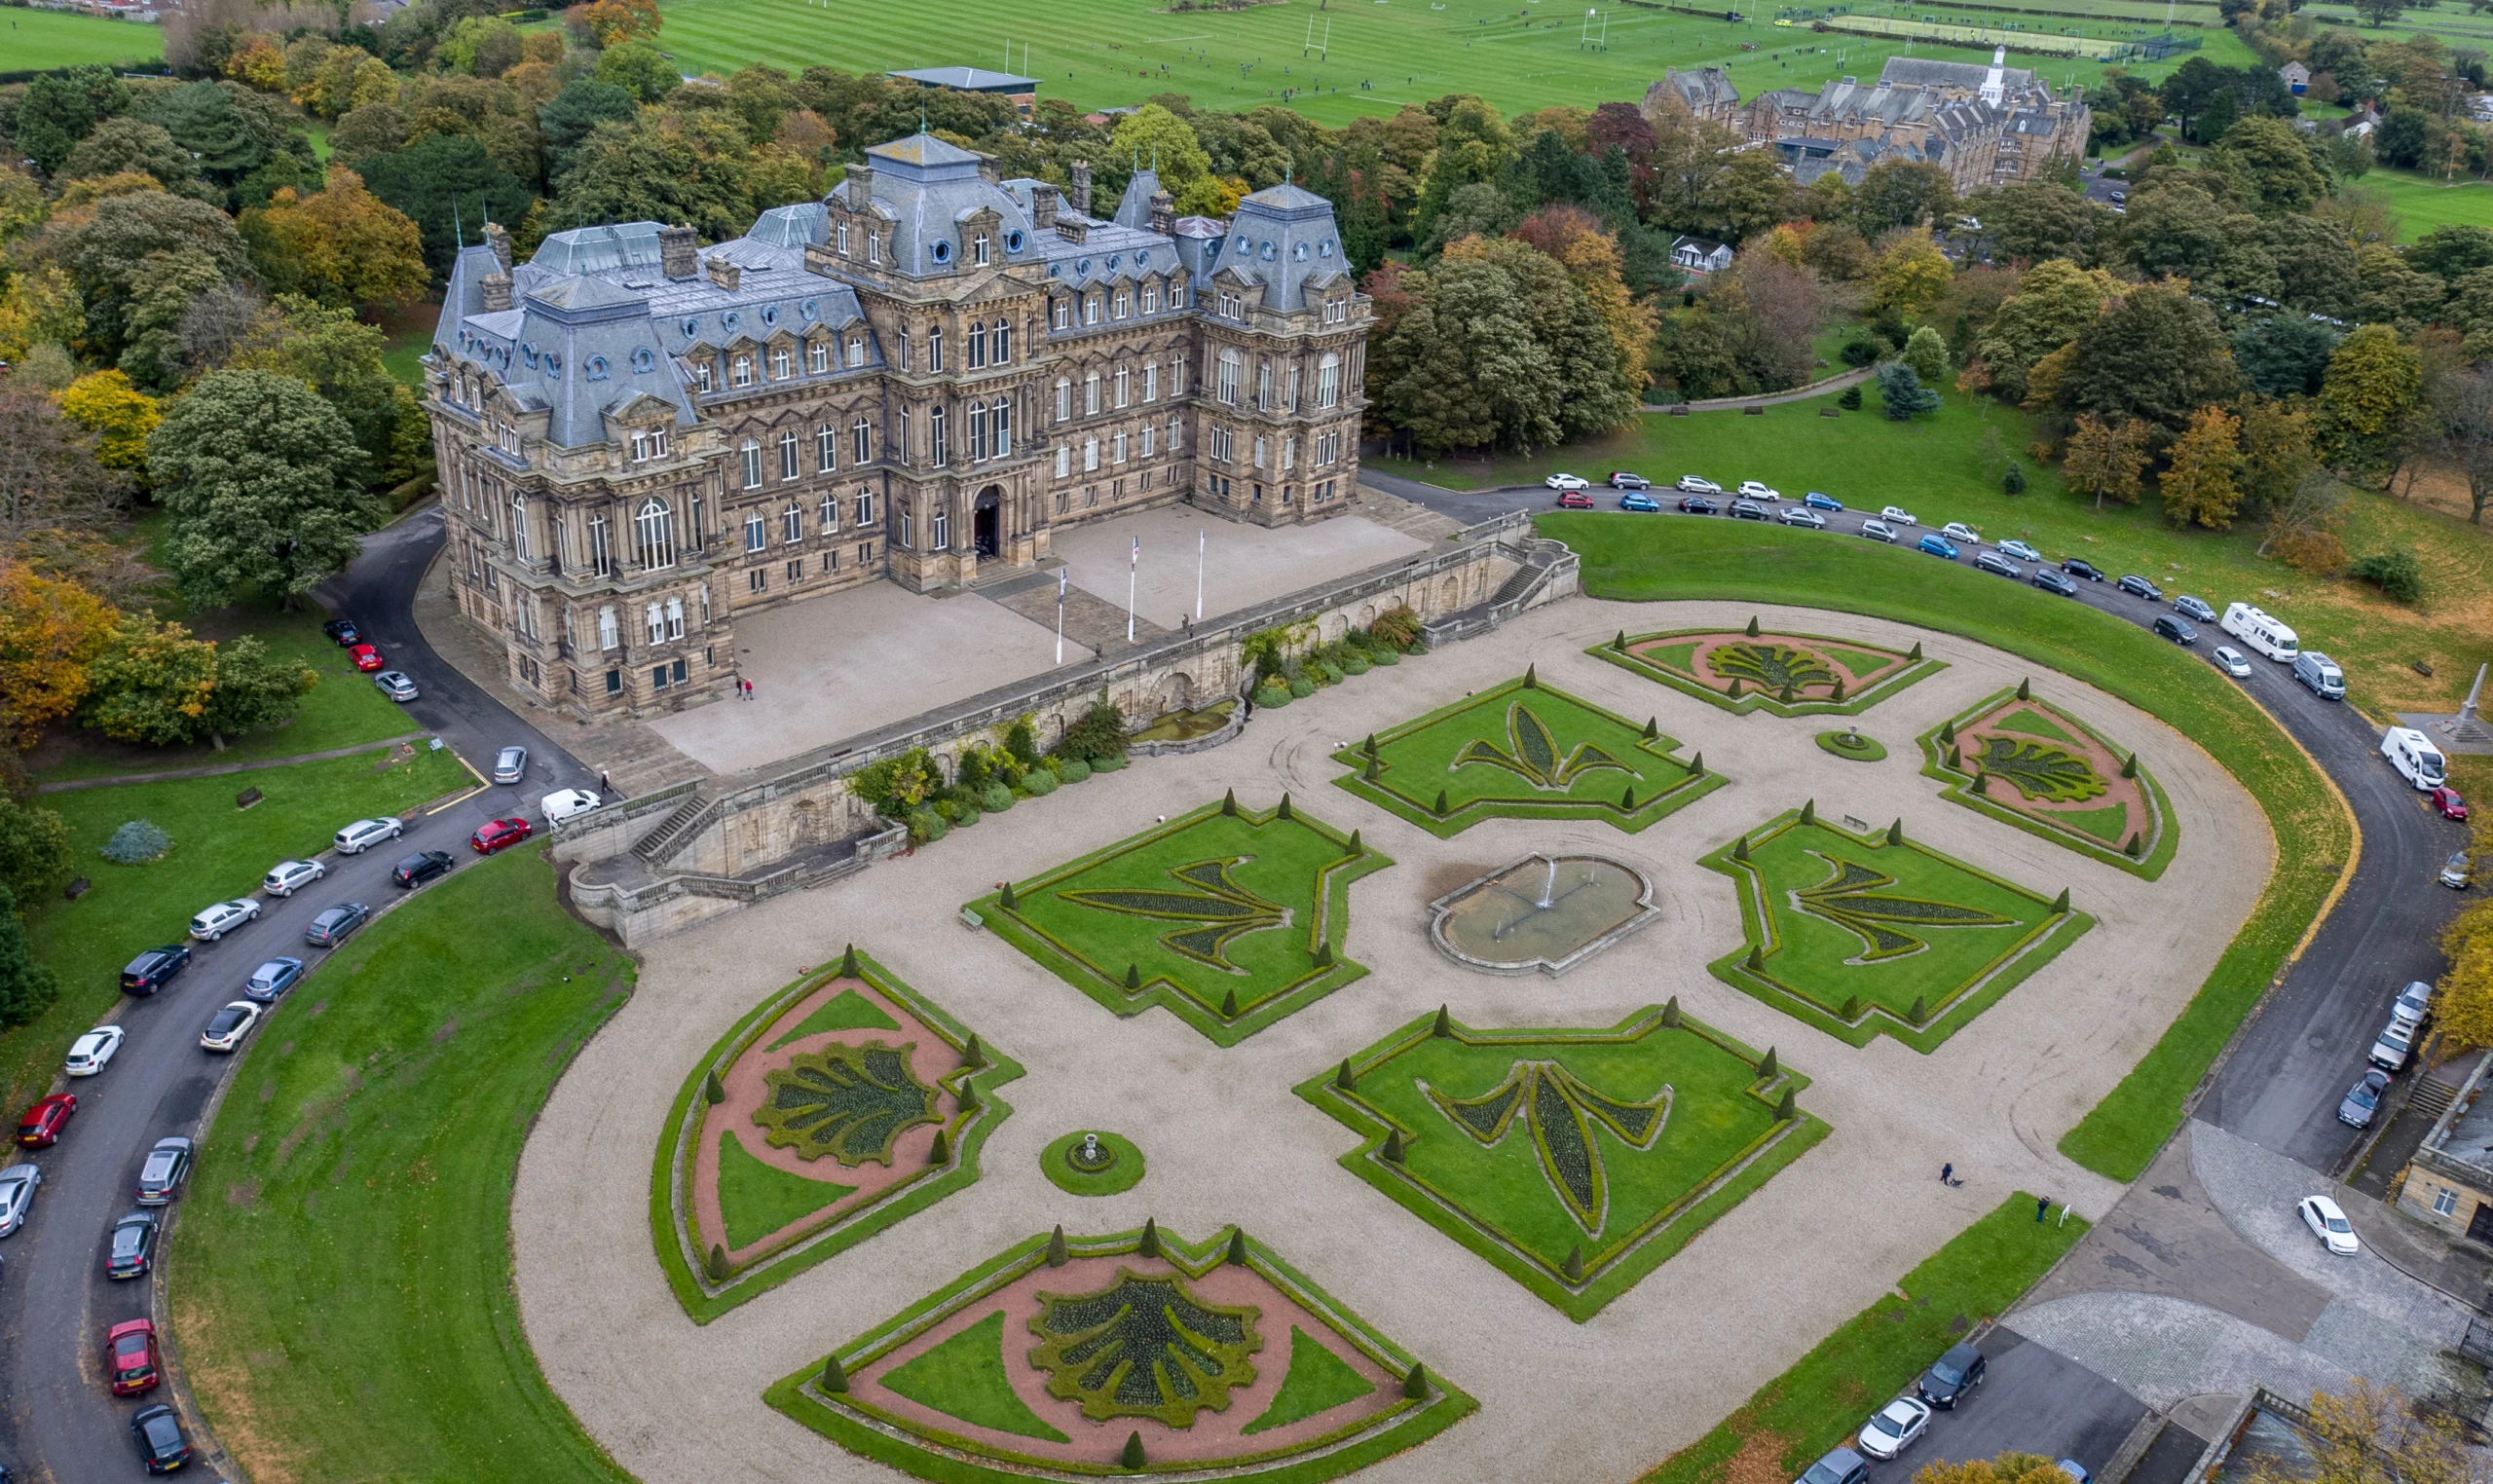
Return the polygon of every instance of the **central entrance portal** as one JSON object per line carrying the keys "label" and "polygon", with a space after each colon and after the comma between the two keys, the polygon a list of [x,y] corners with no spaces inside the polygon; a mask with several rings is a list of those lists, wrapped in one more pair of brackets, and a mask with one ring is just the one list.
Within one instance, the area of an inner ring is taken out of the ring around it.
{"label": "central entrance portal", "polygon": [[997,560],[1001,553],[1000,489],[991,486],[976,498],[973,508],[973,534],[975,554],[980,561]]}

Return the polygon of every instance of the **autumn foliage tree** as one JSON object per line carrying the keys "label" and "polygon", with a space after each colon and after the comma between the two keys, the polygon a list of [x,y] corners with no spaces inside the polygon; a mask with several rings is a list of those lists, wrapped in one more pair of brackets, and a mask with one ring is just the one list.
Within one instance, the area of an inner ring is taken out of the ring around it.
{"label": "autumn foliage tree", "polygon": [[252,261],[273,292],[302,294],[325,306],[377,308],[419,296],[429,282],[420,233],[410,218],[373,195],[354,171],[332,167],[322,190],[304,196],[289,187],[277,191],[266,207],[244,212],[239,225]]}
{"label": "autumn foliage tree", "polygon": [[73,713],[90,689],[89,666],[113,639],[118,614],[77,583],[43,576],[18,561],[0,561],[0,738],[19,748],[32,746],[47,723]]}
{"label": "autumn foliage tree", "polygon": [[2239,442],[2241,420],[2213,404],[2195,413],[2188,427],[2169,450],[2168,467],[2160,482],[2166,517],[2177,528],[2194,524],[2213,530],[2228,530],[2244,499],[2240,479],[2244,463]]}
{"label": "autumn foliage tree", "polygon": [[2099,510],[2107,500],[2126,504],[2135,502],[2140,494],[2140,475],[2146,464],[2147,427],[2132,419],[2107,423],[2092,414],[2081,415],[2068,442],[2063,476],[2071,488],[2094,496]]}
{"label": "autumn foliage tree", "polygon": [[661,18],[654,0],[596,0],[571,13],[569,19],[587,33],[601,51],[617,43],[652,37],[661,29]]}
{"label": "autumn foliage tree", "polygon": [[163,419],[159,401],[136,389],[124,372],[114,369],[82,375],[55,397],[65,417],[95,435],[94,459],[108,468],[142,475],[146,466],[146,439]]}
{"label": "autumn foliage tree", "polygon": [[2450,965],[2439,982],[2440,997],[2435,1011],[2444,1040],[2455,1050],[2493,1046],[2493,900],[2480,900],[2454,918],[2442,936],[2442,947]]}

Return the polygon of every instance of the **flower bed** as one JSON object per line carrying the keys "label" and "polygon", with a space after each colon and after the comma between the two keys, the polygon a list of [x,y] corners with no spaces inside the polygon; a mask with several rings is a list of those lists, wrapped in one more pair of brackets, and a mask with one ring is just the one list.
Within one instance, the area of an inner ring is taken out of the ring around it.
{"label": "flower bed", "polygon": [[1681,630],[1619,637],[1587,652],[1740,715],[1761,708],[1778,716],[1858,713],[1945,667],[1943,662],[1923,657],[1918,644],[1907,652],[1860,640],[1764,630],[1753,620],[1745,631]]}
{"label": "flower bed", "polygon": [[2178,848],[2178,828],[2160,787],[2140,764],[2067,712],[2032,697],[2028,686],[1994,694],[1919,738],[1925,761],[1923,772],[1948,784],[1943,797],[2147,879],[2158,879]]}

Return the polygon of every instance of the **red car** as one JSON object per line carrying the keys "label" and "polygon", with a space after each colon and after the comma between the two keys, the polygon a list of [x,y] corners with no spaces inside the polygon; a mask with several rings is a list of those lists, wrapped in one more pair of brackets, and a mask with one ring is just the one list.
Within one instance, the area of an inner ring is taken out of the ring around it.
{"label": "red car", "polygon": [[34,1103],[20,1120],[17,1135],[19,1145],[29,1148],[46,1147],[56,1144],[68,1119],[77,1110],[78,1100],[74,1094],[59,1094],[48,1095]]}
{"label": "red car", "polygon": [[2428,802],[2446,819],[2465,822],[2469,817],[2469,808],[2465,800],[2454,789],[2444,785],[2433,789],[2428,796]]}
{"label": "red car", "polygon": [[1580,490],[1570,490],[1561,494],[1557,501],[1557,507],[1564,509],[1595,509],[1594,500],[1586,493]]}
{"label": "red car", "polygon": [[526,818],[513,817],[490,822],[471,835],[470,846],[479,853],[489,855],[529,838],[534,831]]}
{"label": "red car", "polygon": [[161,1382],[161,1359],[155,1328],[150,1320],[141,1317],[116,1324],[108,1332],[104,1349],[104,1368],[110,1379],[111,1393],[119,1397],[139,1394],[156,1388]]}
{"label": "red car", "polygon": [[387,662],[378,648],[368,643],[352,645],[347,651],[358,672],[371,673],[385,668]]}

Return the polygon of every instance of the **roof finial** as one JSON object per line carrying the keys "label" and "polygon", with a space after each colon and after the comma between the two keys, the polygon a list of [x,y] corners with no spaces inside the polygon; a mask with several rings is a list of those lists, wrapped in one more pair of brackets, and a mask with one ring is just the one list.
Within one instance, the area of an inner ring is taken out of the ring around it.
{"label": "roof finial", "polygon": [[453,201],[454,212],[454,233],[457,249],[464,249],[464,225],[461,219],[454,195]]}

